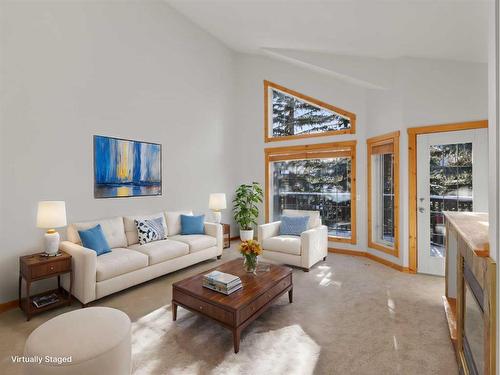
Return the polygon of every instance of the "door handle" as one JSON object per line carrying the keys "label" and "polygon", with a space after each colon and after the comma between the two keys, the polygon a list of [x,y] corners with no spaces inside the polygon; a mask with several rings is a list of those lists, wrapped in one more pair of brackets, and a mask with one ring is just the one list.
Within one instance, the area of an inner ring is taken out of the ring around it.
{"label": "door handle", "polygon": [[423,207],[419,207],[418,210],[420,213],[424,213],[425,209]]}

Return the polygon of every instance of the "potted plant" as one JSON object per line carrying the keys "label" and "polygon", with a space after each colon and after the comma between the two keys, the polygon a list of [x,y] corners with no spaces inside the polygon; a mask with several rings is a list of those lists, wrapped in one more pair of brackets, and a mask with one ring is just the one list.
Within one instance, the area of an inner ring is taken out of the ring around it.
{"label": "potted plant", "polygon": [[262,254],[262,248],[258,241],[252,240],[244,241],[240,244],[240,251],[244,258],[244,271],[255,274],[257,266],[258,260],[258,256]]}
{"label": "potted plant", "polygon": [[242,184],[236,189],[235,196],[233,200],[233,208],[234,218],[240,227],[240,239],[243,241],[251,240],[254,236],[253,226],[257,224],[257,220],[259,213],[258,204],[263,202],[263,194],[262,189],[259,183],[254,182],[251,184]]}

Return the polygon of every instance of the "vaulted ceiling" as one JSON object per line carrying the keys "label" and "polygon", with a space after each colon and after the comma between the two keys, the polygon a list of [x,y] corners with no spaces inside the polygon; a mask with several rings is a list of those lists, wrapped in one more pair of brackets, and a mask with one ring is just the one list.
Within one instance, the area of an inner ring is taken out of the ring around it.
{"label": "vaulted ceiling", "polygon": [[310,0],[164,0],[169,4],[211,34],[236,51],[251,53],[257,53],[266,48],[303,50],[345,55],[364,56],[381,58],[416,57],[481,62],[486,62],[488,53],[488,12],[493,1],[477,0],[325,0],[320,1]]}

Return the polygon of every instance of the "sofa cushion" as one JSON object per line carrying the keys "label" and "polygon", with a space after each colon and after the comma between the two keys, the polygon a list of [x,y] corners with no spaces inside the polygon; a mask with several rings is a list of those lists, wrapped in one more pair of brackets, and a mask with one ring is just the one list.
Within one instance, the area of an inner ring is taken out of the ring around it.
{"label": "sofa cushion", "polygon": [[117,276],[137,270],[148,266],[148,256],[138,251],[122,248],[115,248],[110,252],[97,257],[96,270],[96,280],[99,281],[107,280]]}
{"label": "sofa cushion", "polygon": [[154,218],[156,219],[135,220],[136,225],[138,234],[139,244],[143,245],[147,243],[166,239],[166,234],[164,229],[163,222],[162,218]]}
{"label": "sofa cushion", "polygon": [[169,211],[165,212],[165,214],[168,230],[168,236],[170,236],[177,235],[181,233],[181,220],[180,216],[183,215],[193,215],[193,212],[189,210],[185,210],[183,211]]}
{"label": "sofa cushion", "polygon": [[278,235],[280,236],[271,237],[263,240],[262,246],[264,250],[269,251],[273,251],[285,253],[295,255],[301,255],[301,238],[297,236],[289,235]]}
{"label": "sofa cushion", "polygon": [[125,235],[124,225],[122,217],[114,217],[116,218],[103,219],[94,221],[73,223],[68,226],[67,231],[68,240],[77,244],[81,244],[81,240],[78,233],[79,230],[86,230],[94,227],[100,224],[110,248],[120,248],[127,247],[127,239]]}
{"label": "sofa cushion", "polygon": [[136,228],[135,220],[149,220],[158,218],[162,219],[164,231],[166,235],[168,232],[167,226],[164,214],[161,212],[153,214],[143,215],[127,216],[123,217],[124,227],[127,240],[128,246],[139,243],[137,227]]}
{"label": "sofa cushion", "polygon": [[78,231],[79,236],[82,241],[82,245],[85,247],[96,251],[98,257],[99,256],[111,252],[111,250],[103,232],[100,223],[98,225],[92,228],[86,230],[82,230]]}
{"label": "sofa cushion", "polygon": [[149,257],[149,265],[160,263],[165,261],[185,255],[189,254],[189,246],[185,243],[167,239],[148,243],[143,245],[137,244],[131,245],[129,248],[145,254]]}
{"label": "sofa cushion", "polygon": [[205,219],[205,215],[181,215],[181,235],[201,234],[205,234],[204,223]]}
{"label": "sofa cushion", "polygon": [[321,225],[321,218],[320,213],[319,211],[307,210],[301,210],[285,209],[281,212],[283,216],[309,216],[308,228],[306,229],[311,229],[317,227]]}
{"label": "sofa cushion", "polygon": [[182,242],[188,245],[191,253],[206,249],[211,247],[216,246],[217,242],[215,237],[210,236],[208,235],[197,234],[193,235],[176,235],[169,238],[176,241]]}

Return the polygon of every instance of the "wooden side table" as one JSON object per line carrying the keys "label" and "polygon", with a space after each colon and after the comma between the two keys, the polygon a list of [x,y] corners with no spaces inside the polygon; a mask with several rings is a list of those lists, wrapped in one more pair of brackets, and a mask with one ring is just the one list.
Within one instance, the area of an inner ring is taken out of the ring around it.
{"label": "wooden side table", "polygon": [[[71,305],[72,286],[73,282],[71,255],[62,251],[60,256],[47,257],[42,255],[44,253],[38,253],[20,257],[19,292],[19,305],[26,315],[29,322],[32,315],[64,305]],[[53,290],[47,291],[30,297],[30,292],[31,284],[35,281],[49,278],[51,277],[57,277],[58,281],[58,288]],[[42,307],[37,308],[33,303],[33,298],[45,295],[49,295],[55,292],[58,297],[59,301]],[[61,286],[60,280],[60,276],[67,273],[70,273],[70,284],[69,293],[64,290]],[[26,296],[22,299],[22,280],[24,279],[26,287],[25,292]]]}
{"label": "wooden side table", "polygon": [[231,238],[230,231],[230,225],[228,224],[221,223],[221,224],[223,227],[223,248],[229,248],[230,246],[230,236]]}

